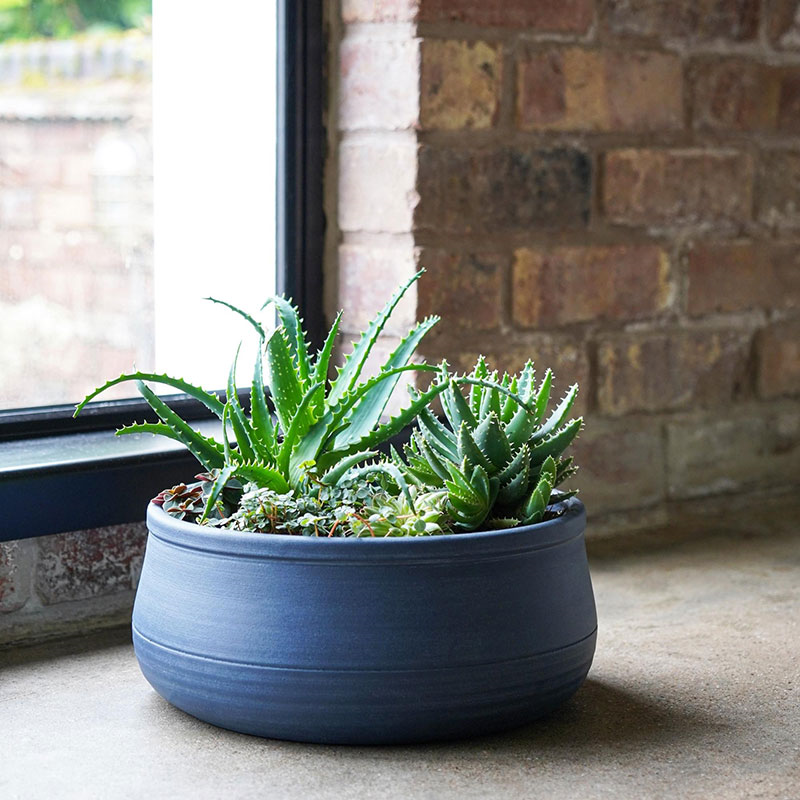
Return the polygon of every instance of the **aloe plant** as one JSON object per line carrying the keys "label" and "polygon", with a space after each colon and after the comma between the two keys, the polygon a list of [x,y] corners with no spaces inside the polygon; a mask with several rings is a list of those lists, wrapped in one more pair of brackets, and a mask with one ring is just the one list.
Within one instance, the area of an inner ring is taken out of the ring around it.
{"label": "aloe plant", "polygon": [[[577,471],[572,458],[561,456],[582,428],[583,418],[567,419],[578,392],[578,384],[572,385],[553,412],[546,417],[554,376],[548,368],[537,390],[533,365],[529,361],[518,376],[503,375],[499,382],[497,372],[490,373],[482,356],[469,376],[449,376],[446,366],[442,367],[438,386],[444,386],[441,397],[448,426],[439,421],[428,407],[419,410],[419,426],[404,449],[404,458],[393,450],[392,459],[418,487],[447,489],[449,511],[457,527],[463,530],[474,530],[480,527],[511,527],[541,521],[550,503],[570,497],[575,492],[554,492],[555,488]],[[462,393],[461,386],[469,387],[468,397]]]}
{"label": "aloe plant", "polygon": [[[254,317],[226,302],[209,298],[242,316],[259,333],[260,345],[252,379],[249,416],[239,401],[235,382],[237,357],[230,368],[224,400],[180,378],[140,371],[123,374],[91,392],[76,408],[76,417],[87,403],[110,387],[131,380],[161,421],[154,423],[136,423],[117,430],[117,435],[151,433],[181,441],[215,479],[206,499],[204,518],[213,512],[225,486],[233,479],[280,493],[313,493],[315,485],[334,484],[355,467],[377,456],[376,448],[413,421],[433,398],[445,390],[449,377],[445,374],[424,393],[414,393],[411,403],[386,422],[380,420],[403,372],[414,370],[436,370],[432,366],[410,363],[417,345],[439,319],[431,316],[414,326],[400,342],[376,375],[366,379],[363,374],[367,359],[390,316],[405,292],[423,274],[421,270],[400,288],[367,327],[331,381],[327,377],[342,315],[337,315],[320,352],[312,358],[298,310],[284,297],[270,297],[261,309],[274,304],[280,325],[270,334]],[[147,382],[170,386],[200,401],[223,422],[221,441],[203,435],[182,419],[148,386]],[[275,422],[265,392],[268,385]]]}

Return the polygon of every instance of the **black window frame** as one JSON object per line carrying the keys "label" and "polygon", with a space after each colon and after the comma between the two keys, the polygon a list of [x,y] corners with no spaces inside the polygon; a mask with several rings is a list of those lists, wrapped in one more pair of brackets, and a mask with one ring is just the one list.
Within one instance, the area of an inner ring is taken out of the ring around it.
{"label": "black window frame", "polygon": [[[120,425],[152,416],[149,408],[142,399],[92,403],[77,420],[72,418],[74,407],[70,405],[0,411],[0,542],[143,520],[147,501],[160,489],[189,478],[200,468],[191,454],[166,442],[158,448],[129,436],[109,442]],[[277,0],[277,164],[276,207],[276,267],[278,291],[294,299],[303,316],[312,344],[319,347],[324,335],[322,262],[324,247],[323,174],[325,138],[323,111],[325,61],[322,0]],[[201,422],[210,415],[199,403],[177,394],[167,401],[187,419]]]}

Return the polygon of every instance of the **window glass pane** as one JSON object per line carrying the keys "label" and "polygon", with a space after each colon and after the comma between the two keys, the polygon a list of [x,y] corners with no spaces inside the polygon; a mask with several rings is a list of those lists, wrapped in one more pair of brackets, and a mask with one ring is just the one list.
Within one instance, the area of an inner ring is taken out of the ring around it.
{"label": "window glass pane", "polygon": [[[214,389],[222,385],[236,343],[248,333],[240,319],[201,300],[210,293],[255,311],[274,286],[275,9],[238,0],[226,5],[226,15],[261,16],[231,36],[219,24],[218,5],[209,1],[158,0],[152,10],[148,0],[113,0],[100,4],[15,1],[16,20],[0,5],[0,166],[0,409],[75,402],[107,378],[132,369],[170,371]],[[107,19],[83,19],[80,8],[104,6]],[[103,399],[135,395],[132,383],[111,390]]]}

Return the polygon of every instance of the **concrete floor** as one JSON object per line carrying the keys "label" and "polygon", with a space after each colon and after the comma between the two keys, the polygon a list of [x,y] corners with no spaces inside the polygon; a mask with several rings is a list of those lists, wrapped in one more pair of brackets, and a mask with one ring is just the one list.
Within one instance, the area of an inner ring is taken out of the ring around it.
{"label": "concrete floor", "polygon": [[568,704],[548,718],[514,733],[455,743],[393,748],[329,747],[264,740],[215,729],[172,708],[152,691],[138,670],[125,632],[0,653],[0,796],[4,800],[50,798],[325,798],[548,798],[781,798],[800,799],[800,512],[784,505],[757,509],[764,521],[756,524],[742,515],[710,525],[708,519],[687,520],[678,533],[657,532],[589,547],[600,621],[597,656],[587,683]]}

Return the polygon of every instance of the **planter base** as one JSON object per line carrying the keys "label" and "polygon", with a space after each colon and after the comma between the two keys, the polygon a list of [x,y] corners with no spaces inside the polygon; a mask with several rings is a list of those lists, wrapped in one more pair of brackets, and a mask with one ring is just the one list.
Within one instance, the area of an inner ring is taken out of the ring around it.
{"label": "planter base", "polygon": [[[466,667],[403,671],[289,669],[221,661],[181,652],[148,640],[133,628],[134,647],[144,675],[160,695],[180,709],[204,721],[239,732],[277,739],[334,744],[391,744],[462,738],[519,727],[549,712],[569,698],[581,685],[592,663],[597,631],[581,641],[559,650],[509,662],[490,663]],[[217,694],[208,689],[216,686],[225,688]]]}

